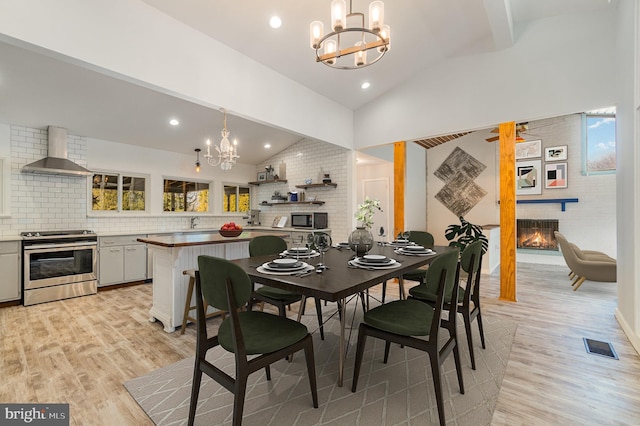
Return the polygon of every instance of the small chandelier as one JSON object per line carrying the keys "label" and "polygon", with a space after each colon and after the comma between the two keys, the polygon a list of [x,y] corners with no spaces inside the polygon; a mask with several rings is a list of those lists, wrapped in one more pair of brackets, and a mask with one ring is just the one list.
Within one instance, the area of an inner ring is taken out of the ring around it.
{"label": "small chandelier", "polygon": [[216,166],[220,165],[221,170],[226,171],[230,170],[236,162],[236,159],[240,157],[237,154],[237,141],[235,138],[232,144],[230,143],[228,137],[230,133],[227,129],[226,120],[226,110],[221,109],[224,115],[224,129],[221,131],[222,139],[219,146],[213,145],[218,154],[216,159],[211,153],[211,142],[208,138],[206,142],[207,148],[207,154],[203,155],[209,165]]}
{"label": "small chandelier", "polygon": [[[331,67],[341,69],[357,69],[373,64],[382,58],[386,52],[390,50],[390,25],[384,25],[384,5],[382,1],[373,1],[369,6],[369,27],[365,28],[365,18],[363,13],[353,13],[352,8],[352,0],[350,0],[350,9],[347,15],[346,10],[346,0],[334,0],[331,4],[331,32],[323,36],[324,28],[322,21],[315,21],[310,24],[310,46],[316,53],[316,62],[321,62]],[[359,18],[361,26],[351,27],[347,26],[348,18]],[[377,55],[372,60],[367,58],[367,52],[373,49]],[[353,57],[353,62],[348,60],[349,55]],[[346,60],[339,60],[346,56]]]}

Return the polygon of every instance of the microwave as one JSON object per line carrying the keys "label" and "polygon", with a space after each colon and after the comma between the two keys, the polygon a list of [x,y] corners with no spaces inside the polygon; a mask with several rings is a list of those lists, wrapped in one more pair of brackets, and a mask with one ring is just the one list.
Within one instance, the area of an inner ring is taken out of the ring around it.
{"label": "microwave", "polygon": [[299,212],[295,213],[291,213],[291,226],[295,228],[323,229],[328,228],[328,213],[324,212],[308,213],[302,213]]}

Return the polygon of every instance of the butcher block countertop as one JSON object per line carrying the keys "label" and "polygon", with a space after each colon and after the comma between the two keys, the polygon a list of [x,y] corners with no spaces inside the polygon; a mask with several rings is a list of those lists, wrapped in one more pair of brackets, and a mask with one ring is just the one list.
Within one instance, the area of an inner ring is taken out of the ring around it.
{"label": "butcher block countertop", "polygon": [[[244,231],[237,237],[224,237],[218,233],[191,233],[187,235],[172,235],[138,238],[137,241],[148,244],[166,247],[185,247],[201,245],[222,244],[248,241],[257,236],[264,235],[274,235],[273,232]],[[284,238],[288,236],[285,232],[280,236]]]}

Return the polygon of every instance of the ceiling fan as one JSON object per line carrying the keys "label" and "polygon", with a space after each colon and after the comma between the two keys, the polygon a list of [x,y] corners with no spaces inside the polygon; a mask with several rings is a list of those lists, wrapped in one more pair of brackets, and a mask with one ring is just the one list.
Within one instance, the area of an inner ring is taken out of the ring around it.
{"label": "ceiling fan", "polygon": [[[522,136],[528,129],[528,122],[522,122],[524,123],[519,123],[517,124],[515,129],[516,133],[516,143],[520,142],[524,142],[525,140]],[[495,136],[486,139],[487,142],[493,142],[499,140],[499,136]],[[495,128],[491,130],[491,133],[499,133],[499,128]]]}

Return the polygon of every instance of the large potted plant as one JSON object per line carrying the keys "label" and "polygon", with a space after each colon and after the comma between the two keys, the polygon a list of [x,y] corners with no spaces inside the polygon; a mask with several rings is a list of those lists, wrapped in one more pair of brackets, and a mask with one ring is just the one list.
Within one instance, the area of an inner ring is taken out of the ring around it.
{"label": "large potted plant", "polygon": [[466,246],[478,240],[482,241],[482,254],[486,253],[488,246],[488,238],[483,234],[481,226],[472,224],[463,218],[465,217],[459,216],[460,225],[456,224],[449,225],[445,231],[445,237],[449,241],[449,246],[459,248],[461,252],[466,248]]}
{"label": "large potted plant", "polygon": [[355,217],[358,222],[356,229],[349,236],[349,244],[351,249],[355,252],[357,256],[361,256],[365,254],[373,247],[374,241],[373,236],[369,229],[373,226],[373,217],[376,211],[382,211],[379,200],[373,200],[366,196],[363,203],[359,205]]}

